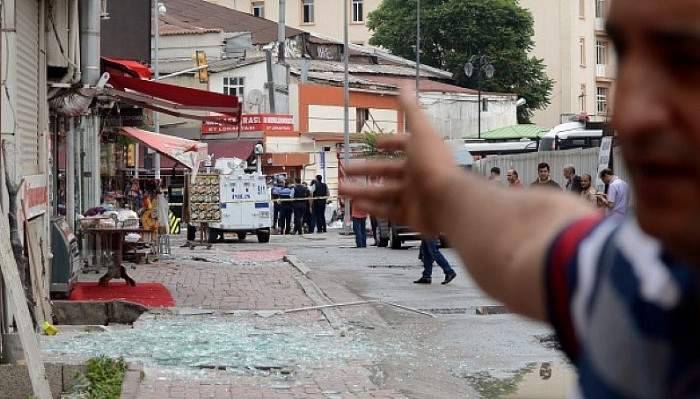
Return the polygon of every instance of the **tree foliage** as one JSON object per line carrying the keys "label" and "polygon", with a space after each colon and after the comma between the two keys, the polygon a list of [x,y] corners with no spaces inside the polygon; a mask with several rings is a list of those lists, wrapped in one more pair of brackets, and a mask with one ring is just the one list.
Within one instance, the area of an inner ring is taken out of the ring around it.
{"label": "tree foliage", "polygon": [[[519,108],[518,117],[520,123],[528,122],[534,110],[544,108],[549,104],[553,81],[546,76],[543,60],[528,55],[534,44],[531,37],[534,33],[533,19],[529,11],[520,7],[517,0],[421,0],[421,62],[442,69],[451,71],[460,86],[476,89],[478,85],[477,77],[467,78],[464,72],[464,65],[475,55],[486,55],[496,69],[493,79],[483,79],[480,84],[483,90],[492,92],[515,93],[527,100],[527,105]],[[415,59],[416,25],[416,0],[384,0],[380,7],[369,15],[368,26],[373,32],[370,44],[384,47],[404,58]]]}

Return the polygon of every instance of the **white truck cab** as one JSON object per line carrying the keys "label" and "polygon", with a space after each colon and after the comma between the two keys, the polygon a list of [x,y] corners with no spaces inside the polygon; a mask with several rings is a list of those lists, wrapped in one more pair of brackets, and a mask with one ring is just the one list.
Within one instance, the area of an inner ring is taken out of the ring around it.
{"label": "white truck cab", "polygon": [[222,158],[215,161],[214,169],[220,173],[220,197],[221,223],[209,223],[209,242],[216,242],[235,234],[239,240],[244,240],[248,234],[255,234],[260,243],[268,243],[270,238],[271,218],[272,205],[270,193],[268,189],[265,175],[257,172],[251,173],[246,173],[247,163],[237,158]]}

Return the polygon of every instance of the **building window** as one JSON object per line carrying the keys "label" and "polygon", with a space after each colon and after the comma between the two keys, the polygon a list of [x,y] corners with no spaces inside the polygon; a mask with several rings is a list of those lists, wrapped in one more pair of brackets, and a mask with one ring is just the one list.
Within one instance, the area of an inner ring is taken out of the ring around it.
{"label": "building window", "polygon": [[245,88],[245,77],[223,77],[223,93],[227,95],[233,96],[237,96],[240,102],[244,102]]}
{"label": "building window", "polygon": [[584,19],[585,19],[585,6],[586,0],[579,0],[579,18]]}
{"label": "building window", "polygon": [[606,13],[606,0],[595,0],[596,7],[595,11],[596,15],[596,18],[605,19]]}
{"label": "building window", "polygon": [[352,3],[352,21],[356,23],[359,23],[364,22],[364,13],[363,0],[353,0]]}
{"label": "building window", "polygon": [[579,103],[579,108],[582,113],[583,113],[587,112],[587,108],[586,104],[587,94],[586,95],[587,88],[586,84],[581,84],[580,88]]}
{"label": "building window", "polygon": [[608,111],[608,99],[609,89],[606,87],[597,87],[596,99],[596,103],[597,113],[603,115],[607,115]]}
{"label": "building window", "polygon": [[489,99],[487,98],[482,98],[482,112],[488,112],[489,106]]}
{"label": "building window", "polygon": [[606,41],[598,40],[596,43],[596,63],[599,65],[607,65],[608,61],[608,44]]}
{"label": "building window", "polygon": [[253,1],[252,3],[251,1],[252,14],[257,17],[263,18],[265,17],[264,6],[264,1]]}
{"label": "building window", "polygon": [[365,108],[357,108],[356,111],[356,131],[357,133],[361,133],[365,127],[370,118],[370,116],[369,109]]}
{"label": "building window", "polygon": [[580,60],[580,66],[585,68],[586,64],[586,51],[585,38],[581,37],[579,40]]}
{"label": "building window", "polygon": [[313,24],[314,22],[314,0],[302,0],[302,18],[303,18],[302,22],[305,24]]}

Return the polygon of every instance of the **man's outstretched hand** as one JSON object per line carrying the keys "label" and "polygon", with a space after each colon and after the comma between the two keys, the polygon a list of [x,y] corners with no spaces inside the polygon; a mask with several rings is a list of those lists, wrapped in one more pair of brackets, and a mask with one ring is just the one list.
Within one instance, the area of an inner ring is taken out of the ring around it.
{"label": "man's outstretched hand", "polygon": [[[348,196],[355,201],[355,205],[378,217],[409,225],[425,234],[436,235],[440,232],[440,222],[444,208],[443,203],[458,172],[452,153],[435,131],[422,110],[418,107],[414,93],[404,87],[401,92],[400,102],[411,129],[411,135],[393,135],[379,140],[378,145],[380,150],[405,152],[405,160],[388,160],[354,161],[346,170],[347,181],[341,185],[340,193]],[[356,182],[368,180],[364,178],[377,179],[381,183],[370,185]],[[361,176],[363,179],[353,179]]]}

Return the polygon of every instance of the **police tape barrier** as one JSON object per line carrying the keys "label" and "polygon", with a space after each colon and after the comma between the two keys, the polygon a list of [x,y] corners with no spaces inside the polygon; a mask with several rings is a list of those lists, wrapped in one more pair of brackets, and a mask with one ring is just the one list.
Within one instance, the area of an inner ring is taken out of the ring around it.
{"label": "police tape barrier", "polygon": [[181,231],[181,219],[176,217],[172,211],[169,211],[169,234],[174,235],[179,235]]}

